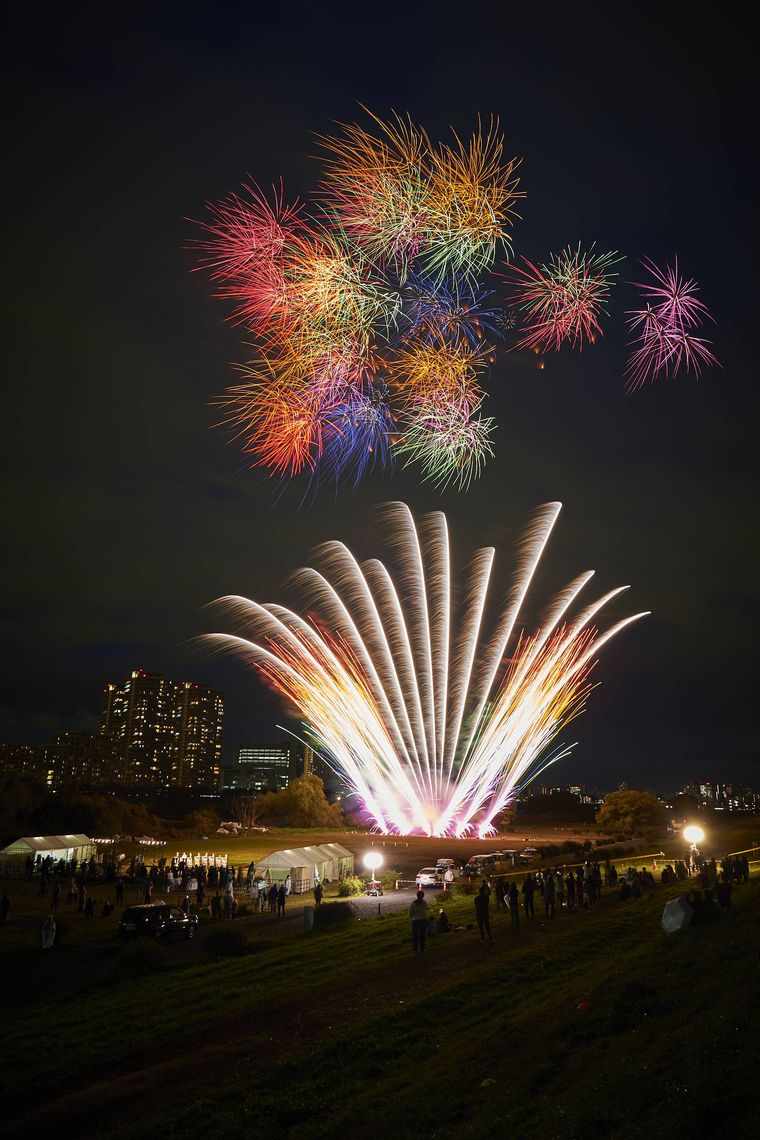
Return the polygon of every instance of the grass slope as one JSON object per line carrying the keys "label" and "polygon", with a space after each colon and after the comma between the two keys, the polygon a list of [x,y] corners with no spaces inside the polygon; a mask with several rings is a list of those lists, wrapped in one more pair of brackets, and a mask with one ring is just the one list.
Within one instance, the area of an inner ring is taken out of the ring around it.
{"label": "grass slope", "polygon": [[[481,1137],[501,1135],[573,1138],[753,1134],[756,1052],[749,1019],[760,995],[760,879],[735,889],[735,914],[723,922],[666,938],[659,928],[662,906],[677,890],[659,887],[646,899],[623,904],[610,894],[592,913],[560,914],[552,923],[538,917],[515,934],[502,914],[494,918],[494,945],[481,945],[471,929],[431,939],[424,960],[412,957],[406,918],[392,915],[276,942],[257,938],[249,956],[214,961],[180,947],[120,948],[108,940],[53,953],[43,962],[53,986],[31,987],[5,1004],[2,1077],[6,1136],[60,1134],[128,1140],[132,1137],[263,1137]],[[24,976],[22,950],[10,948],[4,959],[5,986]],[[462,897],[447,908],[453,922],[473,922],[472,899]]]}

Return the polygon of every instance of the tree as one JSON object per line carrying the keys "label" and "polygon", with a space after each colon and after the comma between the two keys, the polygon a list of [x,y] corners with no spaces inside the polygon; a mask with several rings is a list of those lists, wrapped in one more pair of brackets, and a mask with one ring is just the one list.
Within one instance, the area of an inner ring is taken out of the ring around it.
{"label": "tree", "polygon": [[291,781],[287,787],[275,793],[271,793],[264,798],[261,817],[268,822],[295,827],[312,827],[335,828],[343,826],[343,818],[340,806],[336,804],[330,804],[326,798],[322,780],[314,775],[304,775]]}
{"label": "tree", "polygon": [[617,833],[628,836],[639,836],[649,830],[661,827],[665,822],[665,807],[655,796],[645,792],[629,790],[609,793],[597,814],[596,821],[600,828],[613,834]]}
{"label": "tree", "polygon": [[261,816],[264,809],[265,797],[258,797],[253,793],[239,792],[232,796],[228,802],[230,817],[236,819],[243,828],[251,828]]}

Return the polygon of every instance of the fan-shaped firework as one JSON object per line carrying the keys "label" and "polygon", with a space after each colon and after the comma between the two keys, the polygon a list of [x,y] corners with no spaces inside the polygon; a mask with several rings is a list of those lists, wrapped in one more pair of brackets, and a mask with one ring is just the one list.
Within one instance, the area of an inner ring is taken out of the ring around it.
{"label": "fan-shaped firework", "polygon": [[561,730],[585,706],[595,654],[613,636],[643,614],[626,617],[600,634],[592,623],[603,607],[627,587],[611,591],[570,617],[570,611],[593,572],[579,575],[553,600],[541,628],[531,635],[517,632],[521,607],[561,507],[553,502],[538,511],[518,551],[518,573],[492,626],[488,627],[488,595],[493,589],[494,549],[477,551],[459,588],[452,572],[447,522],[443,513],[430,514],[418,527],[405,504],[391,504],[387,511],[396,569],[395,577],[377,558],[360,563],[340,541],[321,547],[322,570],[304,569],[296,577],[314,615],[307,619],[279,604],[262,605],[236,596],[222,600],[242,627],[243,636],[216,634],[209,639],[219,647],[239,653],[302,715],[309,738],[355,791],[375,826],[385,832],[461,835],[475,829],[482,835],[490,832],[494,818],[539,771],[568,750],[546,752]]}
{"label": "fan-shaped firework", "polygon": [[600,317],[606,306],[615,275],[609,270],[620,259],[615,251],[596,255],[592,250],[585,254],[579,245],[575,250],[569,248],[550,256],[549,264],[538,266],[523,258],[523,266],[511,266],[516,291],[510,303],[523,314],[523,333],[514,348],[535,348],[541,351],[558,350],[566,340],[574,347],[582,348],[584,341],[592,341],[602,333]]}
{"label": "fan-shaped firework", "polygon": [[[514,161],[506,161],[497,123],[468,141],[434,147],[422,129],[396,115],[387,124],[374,117],[375,134],[355,125],[344,127],[339,137],[323,140],[328,155],[319,216],[310,219],[300,208],[285,206],[280,191],[271,206],[255,185],[214,207],[202,249],[220,293],[235,301],[235,316],[259,337],[261,356],[247,371],[247,382],[231,389],[224,401],[227,421],[236,428],[254,462],[278,474],[361,478],[371,468],[388,464],[399,447],[408,461],[420,460],[424,477],[467,484],[491,449],[484,442],[491,424],[472,415],[485,396],[480,386],[464,397],[458,372],[471,379],[488,365],[501,320],[476,278],[492,265],[499,244],[506,244],[517,193]],[[421,438],[411,447],[395,430],[401,419]],[[436,375],[422,363],[429,350],[438,362]],[[440,440],[430,438],[437,422],[444,426]],[[468,445],[475,449],[471,462],[464,457]],[[441,405],[437,419],[430,414],[434,403]],[[479,362],[462,364],[467,354]],[[470,410],[462,415],[463,397]]]}
{"label": "fan-shaped firework", "polygon": [[643,307],[628,313],[628,324],[635,337],[631,343],[633,348],[626,367],[627,391],[634,391],[663,373],[668,377],[675,377],[682,368],[699,376],[703,365],[719,364],[711,349],[711,342],[695,334],[705,319],[713,319],[706,306],[696,295],[698,287],[694,280],[687,280],[680,275],[677,258],[662,271],[650,259],[643,259],[642,266],[651,274],[648,282],[638,284]]}

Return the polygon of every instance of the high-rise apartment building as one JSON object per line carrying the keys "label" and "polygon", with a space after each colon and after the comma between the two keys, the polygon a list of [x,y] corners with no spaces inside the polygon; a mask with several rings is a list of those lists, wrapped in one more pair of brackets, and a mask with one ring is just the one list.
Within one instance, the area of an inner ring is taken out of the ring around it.
{"label": "high-rise apartment building", "polygon": [[121,686],[109,684],[105,690],[101,726],[101,733],[111,740],[122,780],[129,785],[152,785],[158,787],[216,787],[219,781],[225,694],[202,685],[172,680],[134,669],[129,679]]}

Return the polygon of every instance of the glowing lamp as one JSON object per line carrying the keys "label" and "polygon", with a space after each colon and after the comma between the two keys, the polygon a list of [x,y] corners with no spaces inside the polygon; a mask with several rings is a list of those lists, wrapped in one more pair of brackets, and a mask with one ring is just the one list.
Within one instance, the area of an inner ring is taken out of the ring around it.
{"label": "glowing lamp", "polygon": [[377,852],[370,852],[364,856],[364,863],[369,869],[373,877],[374,878],[378,868],[383,864],[383,856]]}
{"label": "glowing lamp", "polygon": [[690,825],[683,829],[683,837],[688,842],[695,845],[700,843],[704,838],[704,833],[703,829],[695,825]]}

